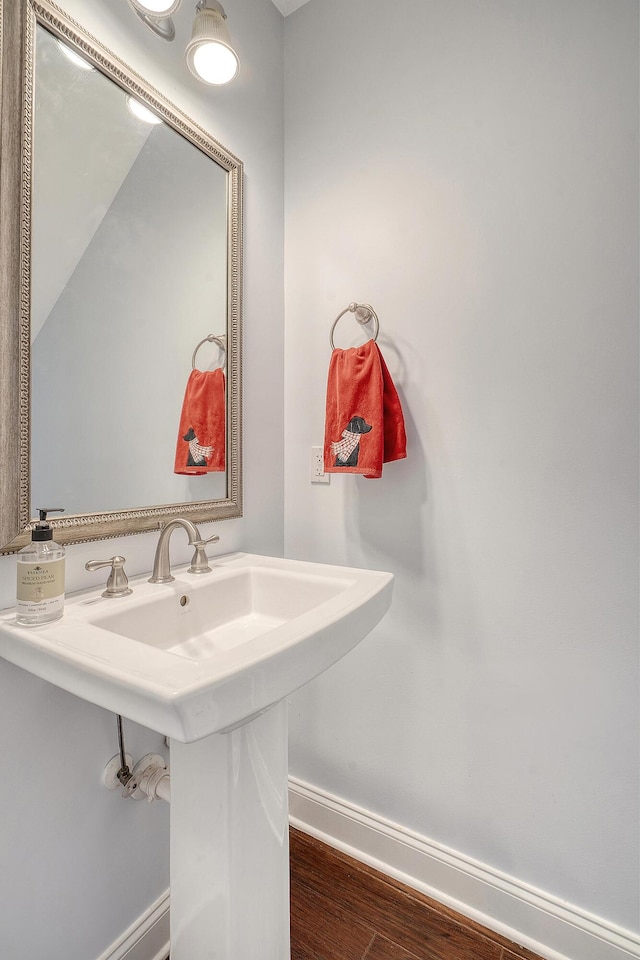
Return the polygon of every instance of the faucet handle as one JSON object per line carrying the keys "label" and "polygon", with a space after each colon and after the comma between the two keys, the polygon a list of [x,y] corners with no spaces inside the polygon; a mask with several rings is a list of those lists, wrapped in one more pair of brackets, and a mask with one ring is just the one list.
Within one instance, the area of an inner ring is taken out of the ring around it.
{"label": "faucet handle", "polygon": [[211,568],[208,563],[208,558],[206,552],[206,545],[210,543],[216,543],[220,539],[218,535],[214,535],[207,539],[203,539],[192,541],[191,544],[194,548],[194,552],[190,566],[186,572],[194,574],[201,574],[211,572]]}
{"label": "faucet handle", "polygon": [[121,556],[115,556],[107,560],[103,561],[96,560],[85,563],[85,570],[91,572],[104,567],[110,566],[111,570],[107,580],[106,589],[102,594],[103,597],[110,598],[114,598],[126,596],[132,593],[132,589],[128,585],[128,579],[124,570],[125,558]]}

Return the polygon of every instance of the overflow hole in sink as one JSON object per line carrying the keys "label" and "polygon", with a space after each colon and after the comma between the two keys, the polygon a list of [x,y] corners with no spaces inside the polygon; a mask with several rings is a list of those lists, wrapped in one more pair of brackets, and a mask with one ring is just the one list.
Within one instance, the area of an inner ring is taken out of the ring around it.
{"label": "overflow hole in sink", "polygon": [[182,607],[185,607],[189,602],[189,597],[186,595],[182,595],[180,598],[179,602]]}

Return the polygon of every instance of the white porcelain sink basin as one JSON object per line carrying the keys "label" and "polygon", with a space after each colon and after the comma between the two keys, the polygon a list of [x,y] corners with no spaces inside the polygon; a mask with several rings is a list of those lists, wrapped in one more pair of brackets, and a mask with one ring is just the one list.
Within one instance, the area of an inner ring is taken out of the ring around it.
{"label": "white porcelain sink basin", "polygon": [[233,727],[261,713],[336,662],[372,630],[390,606],[393,576],[386,573],[236,553],[211,559],[212,573],[198,576],[187,574],[186,567],[174,569],[175,581],[169,584],[150,584],[145,578],[131,579],[132,595],[117,599],[104,599],[97,589],[67,596],[64,618],[51,624],[33,628],[16,625],[12,609],[0,614],[0,656],[82,698],[127,717],[185,744]]}

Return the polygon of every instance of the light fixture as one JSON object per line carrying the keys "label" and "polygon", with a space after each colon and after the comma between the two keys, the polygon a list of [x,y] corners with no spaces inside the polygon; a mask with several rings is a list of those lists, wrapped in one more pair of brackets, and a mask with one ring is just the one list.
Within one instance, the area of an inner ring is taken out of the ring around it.
{"label": "light fixture", "polygon": [[134,115],[138,119],[146,123],[154,125],[162,123],[162,119],[155,114],[139,101],[128,94],[127,99],[127,105],[129,109]]}
{"label": "light fixture", "polygon": [[187,65],[194,76],[206,83],[218,85],[230,82],[237,75],[239,68],[239,60],[231,44],[224,10],[218,0],[199,0],[196,6],[196,15],[193,25],[192,36],[186,48]]}
{"label": "light fixture", "polygon": [[180,4],[181,0],[128,0],[135,9],[150,16],[157,17],[169,17],[176,11]]}
{"label": "light fixture", "polygon": [[171,41],[175,38],[175,28],[171,16],[179,7],[181,0],[128,0],[129,4],[143,22],[155,33],[164,40]]}

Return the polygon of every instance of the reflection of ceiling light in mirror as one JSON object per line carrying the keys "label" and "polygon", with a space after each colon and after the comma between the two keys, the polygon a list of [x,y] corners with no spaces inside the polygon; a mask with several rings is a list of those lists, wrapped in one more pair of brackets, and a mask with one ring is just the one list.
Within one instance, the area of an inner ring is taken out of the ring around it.
{"label": "reflection of ceiling light in mirror", "polygon": [[217,0],[198,0],[191,39],[186,48],[187,65],[194,76],[207,83],[219,85],[229,82],[237,75],[239,68],[239,60],[231,44],[224,10]]}
{"label": "reflection of ceiling light in mirror", "polygon": [[163,122],[161,118],[156,115],[132,96],[127,96],[127,104],[130,110],[138,119],[150,124],[159,124]]}
{"label": "reflection of ceiling light in mirror", "polygon": [[59,47],[66,57],[75,65],[85,70],[94,70],[93,66],[79,54],[64,43],[60,39],[56,38]]}

